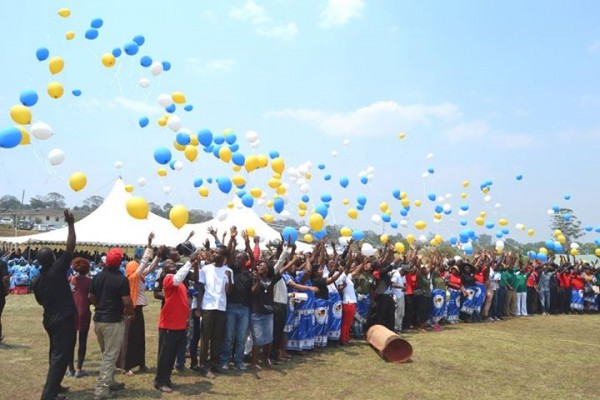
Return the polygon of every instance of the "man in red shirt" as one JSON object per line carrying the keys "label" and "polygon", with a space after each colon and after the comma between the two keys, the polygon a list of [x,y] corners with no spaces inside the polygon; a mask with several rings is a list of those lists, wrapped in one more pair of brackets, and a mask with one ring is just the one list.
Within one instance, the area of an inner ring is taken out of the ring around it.
{"label": "man in red shirt", "polygon": [[538,270],[539,266],[534,265],[530,267],[531,272],[526,281],[527,289],[527,311],[528,315],[535,315],[538,311],[538,275]]}
{"label": "man in red shirt", "polygon": [[157,390],[168,393],[173,392],[173,386],[171,380],[171,374],[177,355],[178,349],[185,337],[189,315],[189,308],[187,290],[186,286],[182,283],[192,268],[194,269],[194,275],[197,276],[198,272],[198,256],[195,252],[190,257],[188,262],[175,273],[171,270],[167,270],[167,274],[164,278],[163,283],[163,287],[165,302],[160,312],[159,319],[159,356],[156,375],[154,385]]}

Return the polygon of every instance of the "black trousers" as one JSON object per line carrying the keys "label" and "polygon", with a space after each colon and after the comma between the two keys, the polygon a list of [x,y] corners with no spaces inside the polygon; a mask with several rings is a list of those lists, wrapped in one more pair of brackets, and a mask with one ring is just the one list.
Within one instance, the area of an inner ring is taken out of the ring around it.
{"label": "black trousers", "polygon": [[60,385],[73,355],[76,338],[76,327],[75,320],[76,316],[71,316],[52,323],[44,323],[44,327],[48,334],[50,342],[49,357],[49,368],[45,385],[40,399],[45,400],[55,399],[59,392]]}
{"label": "black trousers", "polygon": [[415,318],[414,295],[405,295],[405,316],[403,320],[403,325],[402,330],[406,330],[415,325]]}
{"label": "black trousers", "polygon": [[563,287],[559,287],[558,291],[559,297],[559,312],[564,313],[570,313],[570,298],[571,292],[569,288]]}
{"label": "black trousers", "polygon": [[186,334],[186,330],[175,330],[159,329],[159,355],[157,368],[157,372],[155,378],[155,385],[162,386],[172,386],[171,377],[172,371],[177,355],[179,346],[183,341]]}
{"label": "black trousers", "polygon": [[370,326],[374,324],[379,324],[385,326],[388,330],[394,331],[395,325],[395,302],[391,294],[378,294],[375,300],[375,307],[374,312],[368,324]]}
{"label": "black trousers", "polygon": [[[1,320],[3,311],[6,303],[6,300],[3,292],[1,295],[0,293],[0,337],[1,339],[3,335],[2,328],[2,324]],[[1,288],[0,286],[0,290],[3,290],[2,286]]]}
{"label": "black trousers", "polygon": [[[78,354],[77,363],[77,370],[82,370],[83,363],[85,359],[87,348],[87,343],[88,335],[89,331],[78,331],[78,347],[77,356]],[[75,371],[74,362],[74,355],[72,355],[69,365],[69,371]]]}
{"label": "black trousers", "polygon": [[191,311],[192,319],[192,335],[190,341],[189,347],[190,353],[190,367],[198,366],[198,346],[201,336],[201,325],[200,318],[195,315],[195,309]]}
{"label": "black trousers", "polygon": [[274,303],[273,331],[273,340],[271,350],[271,358],[279,358],[279,351],[284,332],[285,323],[287,318],[287,304]]}
{"label": "black trousers", "polygon": [[209,359],[209,348],[210,350],[210,361],[213,367],[220,367],[220,358],[225,330],[226,316],[226,312],[217,310],[202,310],[201,341],[199,362],[201,367],[207,367]]}
{"label": "black trousers", "polygon": [[416,324],[419,325],[424,324],[428,320],[432,305],[432,298],[427,296],[422,295],[418,295],[414,297],[416,320]]}
{"label": "black trousers", "polygon": [[529,315],[537,313],[539,308],[538,305],[538,301],[539,295],[537,291],[534,287],[527,287],[527,312]]}

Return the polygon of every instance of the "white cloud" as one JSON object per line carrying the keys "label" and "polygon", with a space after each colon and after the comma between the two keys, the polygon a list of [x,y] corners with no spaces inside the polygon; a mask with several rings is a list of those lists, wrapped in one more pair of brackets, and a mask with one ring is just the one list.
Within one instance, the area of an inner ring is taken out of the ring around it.
{"label": "white cloud", "polygon": [[479,121],[466,122],[456,125],[447,131],[446,135],[451,141],[456,142],[461,142],[474,140],[482,138],[490,133],[490,128],[486,122],[478,120]]}
{"label": "white cloud", "polygon": [[508,148],[526,148],[533,147],[535,141],[533,137],[527,134],[519,133],[506,133],[501,131],[497,131],[491,128],[485,121],[479,120],[464,122],[456,125],[450,128],[446,133],[446,137],[451,141],[457,143],[474,143],[484,141],[488,141],[497,147]]}
{"label": "white cloud", "polygon": [[365,4],[364,0],[329,0],[326,7],[322,12],[320,16],[320,26],[324,28],[329,28],[343,25],[350,21],[351,19],[361,17]]}
{"label": "white cloud", "polygon": [[590,54],[594,54],[600,51],[600,40],[597,40],[593,42],[588,46],[588,53]]}
{"label": "white cloud", "polygon": [[432,105],[416,104],[402,105],[392,101],[380,101],[350,112],[325,112],[317,110],[303,109],[288,109],[266,112],[265,117],[289,118],[314,124],[322,131],[330,135],[339,136],[369,136],[393,134],[410,127],[419,125],[428,126],[439,120],[450,122],[461,117],[458,107],[451,103]]}
{"label": "white cloud", "polygon": [[600,127],[595,129],[583,130],[574,130],[574,129],[562,131],[557,135],[559,140],[563,142],[588,142],[600,140]]}
{"label": "white cloud", "polygon": [[234,59],[215,59],[211,60],[207,60],[206,65],[207,69],[214,71],[226,72],[230,72],[234,67],[236,63]]}
{"label": "white cloud", "polygon": [[211,72],[231,72],[235,67],[236,63],[235,59],[216,59],[208,60],[204,61],[198,57],[190,57],[185,60],[185,65],[189,72],[197,74],[203,74]]}
{"label": "white cloud", "polygon": [[507,148],[529,148],[534,147],[535,141],[533,137],[527,134],[511,133],[500,133],[492,136],[492,140],[495,145]]}
{"label": "white cloud", "polygon": [[269,15],[266,9],[252,0],[247,0],[243,6],[234,8],[231,10],[230,15],[234,20],[249,22],[254,28],[255,32],[259,35],[270,38],[273,38],[285,41],[293,40],[298,35],[298,28],[296,22],[289,22],[285,24],[276,24]]}
{"label": "white cloud", "polygon": [[[121,96],[116,96],[113,100],[117,105],[134,112],[147,115],[158,115],[164,112],[158,105],[152,105],[141,101],[129,99],[125,97]],[[109,102],[109,103],[109,107],[115,106]]]}

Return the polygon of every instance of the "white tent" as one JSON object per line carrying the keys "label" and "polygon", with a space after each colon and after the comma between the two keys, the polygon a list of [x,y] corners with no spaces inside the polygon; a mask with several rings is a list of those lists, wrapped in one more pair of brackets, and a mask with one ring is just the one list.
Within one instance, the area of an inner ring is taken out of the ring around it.
{"label": "white tent", "polygon": [[[280,234],[263,221],[252,209],[244,207],[238,199],[234,199],[234,208],[226,210],[224,217],[197,224],[188,224],[179,230],[173,226],[169,220],[151,213],[146,220],[136,220],[127,213],[126,202],[132,195],[125,190],[125,185],[122,179],[118,179],[103,204],[90,214],[75,224],[75,229],[78,243],[85,244],[110,245],[144,245],[150,232],[155,232],[155,243],[173,246],[184,241],[192,230],[196,233],[191,240],[198,248],[208,238],[214,243],[207,231],[209,227],[217,228],[219,239],[224,231],[228,231],[231,226],[235,225],[240,231],[252,227],[261,238],[261,248],[268,242],[280,238]],[[16,237],[0,237],[0,241],[20,244],[25,243],[64,243],[67,237],[67,227],[56,230],[32,235]],[[309,250],[311,246],[298,243],[299,250]],[[243,247],[241,236],[238,240],[238,247]]]}

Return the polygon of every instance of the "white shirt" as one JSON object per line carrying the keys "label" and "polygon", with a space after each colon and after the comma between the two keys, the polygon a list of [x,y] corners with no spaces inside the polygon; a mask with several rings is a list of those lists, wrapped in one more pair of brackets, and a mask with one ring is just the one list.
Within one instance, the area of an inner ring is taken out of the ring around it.
{"label": "white shirt", "polygon": [[[288,304],[288,296],[287,287],[283,279],[280,279],[274,286],[274,302],[281,304]],[[286,248],[284,248],[275,266],[274,265],[274,270],[276,273],[280,271],[290,251]]]}
{"label": "white shirt", "polygon": [[352,277],[343,272],[336,282],[336,286],[338,286],[345,283],[346,285],[343,290],[342,299],[343,304],[357,304],[357,299],[353,281],[352,282]]}
{"label": "white shirt", "polygon": [[[337,287],[335,281],[327,286],[329,294],[330,293],[334,293],[338,292]],[[327,278],[326,279],[330,277],[330,271],[329,270],[327,266],[324,266],[323,271],[323,278]],[[336,274],[335,273],[334,271],[334,274],[331,274],[332,275]]]}
{"label": "white shirt", "polygon": [[[404,287],[406,286],[406,280],[404,276],[402,276],[399,269],[398,269],[393,272],[391,279],[392,284],[396,284],[400,285]],[[399,298],[404,297],[404,292],[401,288],[392,287],[392,291],[395,298]]]}
{"label": "white shirt", "polygon": [[230,271],[232,277],[231,280],[232,285],[234,282],[232,270],[228,266],[217,267],[213,264],[210,264],[203,267],[199,272],[198,282],[204,284],[204,295],[202,301],[202,310],[213,310],[226,311],[227,300],[226,299],[226,284],[229,282],[225,272]]}

